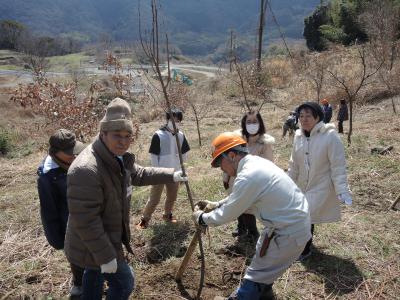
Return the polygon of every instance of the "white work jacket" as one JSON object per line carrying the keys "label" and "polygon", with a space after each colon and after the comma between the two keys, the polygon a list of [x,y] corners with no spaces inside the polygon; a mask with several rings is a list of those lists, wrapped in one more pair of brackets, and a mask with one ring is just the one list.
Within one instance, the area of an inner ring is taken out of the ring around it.
{"label": "white work jacket", "polygon": [[203,221],[208,225],[215,226],[230,222],[234,220],[243,213],[247,211],[255,215],[263,224],[266,228],[274,228],[277,234],[290,235],[300,231],[302,235],[310,230],[310,225],[308,204],[303,194],[300,190],[287,174],[273,163],[266,159],[248,154],[240,160],[238,167],[237,174],[233,186],[231,194],[226,198],[220,202],[221,206],[213,211],[202,215]]}
{"label": "white work jacket", "polygon": [[[310,229],[310,218],[307,200],[300,190],[286,173],[267,159],[248,154],[239,161],[236,177],[231,194],[219,203],[220,207],[208,213],[201,214],[203,221],[208,225],[215,226],[235,220],[238,216],[248,210],[258,218],[264,226],[256,245],[256,252],[243,278],[256,282],[267,284],[271,284],[284,273],[287,268],[298,258],[311,236]],[[268,236],[272,236],[265,254],[262,254],[263,246]]]}

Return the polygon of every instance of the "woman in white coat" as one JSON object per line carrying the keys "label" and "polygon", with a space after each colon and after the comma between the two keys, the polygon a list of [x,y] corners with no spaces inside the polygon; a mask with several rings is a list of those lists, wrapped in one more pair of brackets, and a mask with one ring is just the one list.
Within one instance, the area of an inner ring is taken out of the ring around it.
{"label": "woman in white coat", "polygon": [[[323,122],[324,114],[320,106],[314,102],[307,102],[300,105],[298,109],[299,113],[300,129],[296,130],[291,157],[289,164],[288,175],[294,180],[305,195],[309,204],[311,219],[311,233],[313,234],[315,224],[336,222],[340,220],[341,216],[340,209],[340,201],[350,205],[352,201],[349,189],[347,179],[345,154],[343,145],[337,133],[333,124],[326,124]],[[311,251],[312,237],[307,244],[299,260],[303,260],[311,255]]]}

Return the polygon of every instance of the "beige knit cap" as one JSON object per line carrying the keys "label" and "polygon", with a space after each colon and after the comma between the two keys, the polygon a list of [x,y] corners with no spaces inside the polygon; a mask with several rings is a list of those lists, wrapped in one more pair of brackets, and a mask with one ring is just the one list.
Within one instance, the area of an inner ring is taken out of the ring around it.
{"label": "beige knit cap", "polygon": [[117,97],[110,102],[106,109],[106,112],[103,118],[100,122],[100,131],[117,131],[126,130],[133,134],[133,125],[131,119],[131,110],[129,105],[126,101],[122,99]]}

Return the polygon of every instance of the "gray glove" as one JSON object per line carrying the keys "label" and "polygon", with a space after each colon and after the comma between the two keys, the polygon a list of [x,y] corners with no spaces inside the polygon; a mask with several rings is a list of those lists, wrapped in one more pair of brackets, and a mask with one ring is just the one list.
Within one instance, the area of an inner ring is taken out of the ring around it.
{"label": "gray glove", "polygon": [[201,200],[197,202],[195,206],[196,206],[201,210],[202,210],[207,213],[208,212],[212,211],[220,206],[219,203],[220,202],[214,202],[206,200]]}
{"label": "gray glove", "polygon": [[187,176],[183,176],[182,171],[177,171],[173,173],[173,181],[176,182],[186,182],[188,181],[188,177]]}
{"label": "gray glove", "polygon": [[100,266],[101,270],[101,273],[116,273],[117,271],[117,261],[114,257],[114,259],[107,263]]}

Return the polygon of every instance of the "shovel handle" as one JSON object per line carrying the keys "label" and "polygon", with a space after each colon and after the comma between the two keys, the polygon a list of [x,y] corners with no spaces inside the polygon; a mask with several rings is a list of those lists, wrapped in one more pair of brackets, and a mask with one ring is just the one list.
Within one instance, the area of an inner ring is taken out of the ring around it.
{"label": "shovel handle", "polygon": [[183,259],[179,268],[177,272],[176,271],[175,279],[177,282],[181,281],[183,274],[194,251],[196,249],[197,241],[198,243],[198,238],[201,233],[200,234],[200,230],[196,230],[196,232],[193,236],[188,248],[187,249]]}

